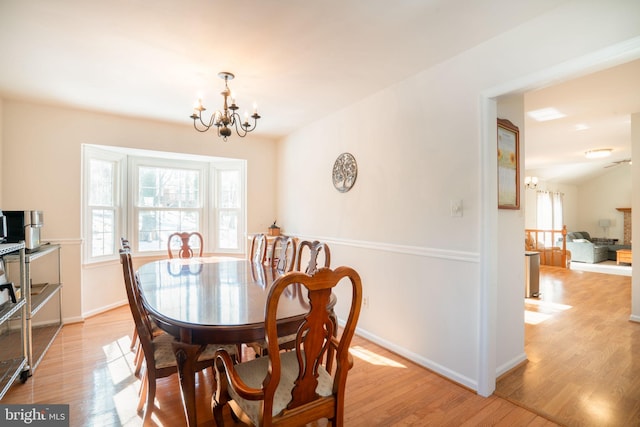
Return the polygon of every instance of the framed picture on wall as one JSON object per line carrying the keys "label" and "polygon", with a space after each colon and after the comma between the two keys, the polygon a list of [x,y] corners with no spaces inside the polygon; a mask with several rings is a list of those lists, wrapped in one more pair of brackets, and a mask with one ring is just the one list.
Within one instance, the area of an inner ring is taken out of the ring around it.
{"label": "framed picture on wall", "polygon": [[520,209],[519,181],[519,129],[508,120],[504,119],[497,119],[497,145],[498,167],[498,209]]}

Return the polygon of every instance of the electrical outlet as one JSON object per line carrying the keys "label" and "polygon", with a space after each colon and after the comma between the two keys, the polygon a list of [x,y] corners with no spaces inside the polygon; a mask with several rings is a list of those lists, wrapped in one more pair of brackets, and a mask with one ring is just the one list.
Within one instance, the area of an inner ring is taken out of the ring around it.
{"label": "electrical outlet", "polygon": [[368,297],[363,297],[362,303],[363,307],[368,308],[369,306],[369,301]]}

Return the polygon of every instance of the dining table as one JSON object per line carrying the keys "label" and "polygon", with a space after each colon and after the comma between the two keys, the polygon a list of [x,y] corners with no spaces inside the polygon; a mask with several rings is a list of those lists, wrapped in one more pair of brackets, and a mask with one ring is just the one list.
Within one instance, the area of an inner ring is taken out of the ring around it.
{"label": "dining table", "polygon": [[[178,367],[179,380],[187,424],[192,427],[197,425],[195,397],[195,363],[200,352],[209,344],[225,345],[230,344],[240,345],[264,340],[265,336],[264,324],[266,304],[270,288],[274,282],[282,273],[271,267],[245,259],[228,257],[200,257],[185,259],[166,259],[153,261],[140,266],[137,272],[143,305],[155,323],[162,329],[175,337],[174,350]],[[281,298],[278,308],[278,335],[283,336],[295,333],[308,310],[308,306],[298,290],[291,288]],[[333,295],[330,310],[337,300]]]}

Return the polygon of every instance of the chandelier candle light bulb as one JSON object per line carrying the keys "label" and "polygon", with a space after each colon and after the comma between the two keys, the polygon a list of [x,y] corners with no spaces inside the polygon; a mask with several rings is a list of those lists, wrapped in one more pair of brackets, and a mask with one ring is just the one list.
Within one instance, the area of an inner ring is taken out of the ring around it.
{"label": "chandelier candle light bulb", "polygon": [[[200,132],[205,132],[215,125],[218,135],[222,137],[225,142],[231,134],[234,128],[238,136],[245,137],[247,133],[251,132],[256,129],[257,120],[261,118],[257,111],[257,104],[254,103],[254,112],[250,117],[253,118],[253,124],[249,123],[249,114],[245,113],[244,123],[237,112],[240,107],[236,104],[235,93],[232,94],[228,86],[228,81],[234,79],[234,74],[227,72],[222,72],[217,75],[225,81],[225,86],[221,94],[223,97],[223,108],[214,112],[206,123],[202,117],[202,112],[207,109],[202,105],[202,100],[198,98],[198,103],[194,108],[194,112],[190,117],[194,122],[194,128]],[[228,103],[228,98],[230,98],[230,106]]]}

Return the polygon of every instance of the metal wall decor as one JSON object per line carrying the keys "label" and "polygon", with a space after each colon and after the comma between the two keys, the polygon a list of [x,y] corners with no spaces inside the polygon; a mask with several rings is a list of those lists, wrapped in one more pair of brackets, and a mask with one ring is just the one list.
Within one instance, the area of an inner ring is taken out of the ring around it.
{"label": "metal wall decor", "polygon": [[333,168],[332,177],[334,186],[340,193],[348,192],[353,186],[357,177],[357,164],[355,158],[352,154],[346,152],[339,155],[334,164]]}

